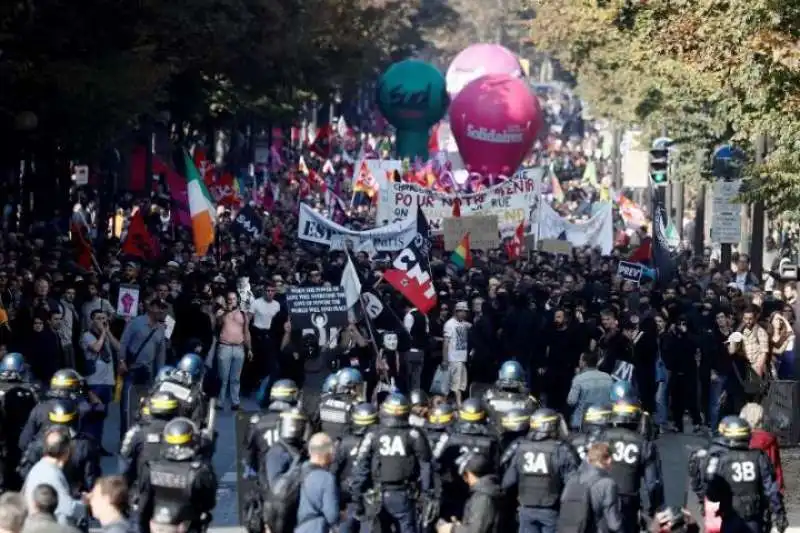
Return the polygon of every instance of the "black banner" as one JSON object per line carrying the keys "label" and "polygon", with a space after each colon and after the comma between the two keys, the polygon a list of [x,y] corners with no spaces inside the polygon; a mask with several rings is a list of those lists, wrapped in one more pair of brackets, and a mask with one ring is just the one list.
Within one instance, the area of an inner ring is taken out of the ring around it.
{"label": "black banner", "polygon": [[339,286],[321,287],[290,287],[286,296],[286,300],[293,328],[302,330],[313,329],[322,331],[334,327],[346,327],[348,323],[348,308],[344,288]]}
{"label": "black banner", "polygon": [[263,220],[258,214],[252,206],[248,205],[239,211],[232,227],[232,232],[238,237],[245,236],[256,239],[262,236],[263,228]]}

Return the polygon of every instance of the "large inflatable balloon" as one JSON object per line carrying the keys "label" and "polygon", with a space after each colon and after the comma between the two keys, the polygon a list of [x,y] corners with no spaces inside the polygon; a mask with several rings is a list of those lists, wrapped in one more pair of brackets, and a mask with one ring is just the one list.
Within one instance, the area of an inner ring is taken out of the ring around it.
{"label": "large inflatable balloon", "polygon": [[470,172],[495,177],[501,176],[510,177],[516,171],[535,140],[543,124],[543,119],[538,100],[532,93],[525,81],[507,74],[491,74],[474,80],[464,88],[452,102],[449,112],[451,129],[466,167]]}
{"label": "large inflatable balloon", "polygon": [[444,79],[440,72],[430,64],[417,60],[407,60],[391,65],[380,79],[377,89],[377,99],[381,112],[396,129],[396,149],[398,159],[419,157],[428,160],[428,151],[429,129],[443,117],[447,109],[449,102]]}
{"label": "large inflatable balloon", "polygon": [[518,59],[513,53],[501,45],[484,43],[469,46],[457,55],[448,68],[446,76],[447,91],[452,99],[468,84],[479,77],[489,74],[508,74],[514,77],[522,77],[523,71]]}

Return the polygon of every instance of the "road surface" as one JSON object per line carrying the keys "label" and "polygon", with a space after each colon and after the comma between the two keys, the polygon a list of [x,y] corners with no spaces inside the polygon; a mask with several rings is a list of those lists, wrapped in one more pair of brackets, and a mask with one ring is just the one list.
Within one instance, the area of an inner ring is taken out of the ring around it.
{"label": "road surface", "polygon": [[[212,533],[241,533],[238,522],[236,479],[236,448],[233,413],[229,409],[218,411],[217,422],[219,437],[213,462],[220,484],[217,496],[218,501],[211,529]],[[659,439],[659,448],[661,455],[667,505],[673,506],[683,505],[686,500],[687,488],[686,462],[689,448],[703,445],[704,439],[689,435],[670,434]],[[104,433],[106,437],[104,444],[106,449],[113,452],[119,450],[119,442],[117,436],[119,432],[119,408],[115,404],[110,410]],[[118,469],[118,459],[114,457],[102,459],[103,473],[116,473]],[[789,514],[792,527],[789,531],[793,533],[800,533],[800,508]],[[688,499],[689,508],[697,515],[698,507],[692,494]],[[253,401],[245,401],[242,405],[245,410],[255,410],[256,406]],[[796,480],[787,480],[787,490],[796,490],[793,486]]]}

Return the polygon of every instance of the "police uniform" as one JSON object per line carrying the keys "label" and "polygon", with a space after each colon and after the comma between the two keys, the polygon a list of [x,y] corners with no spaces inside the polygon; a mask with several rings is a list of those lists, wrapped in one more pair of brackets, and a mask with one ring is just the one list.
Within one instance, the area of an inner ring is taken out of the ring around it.
{"label": "police uniform", "polygon": [[612,460],[610,475],[618,485],[625,532],[639,533],[639,512],[641,508],[640,490],[643,479],[648,494],[649,508],[648,516],[652,517],[664,501],[663,485],[658,454],[655,443],[647,440],[639,431],[640,411],[637,405],[622,401],[612,406],[613,416],[620,414],[634,414],[631,424],[634,428],[620,427],[613,427],[605,430],[602,440],[609,443]]}
{"label": "police uniform", "polygon": [[291,408],[290,404],[283,402],[273,402],[265,413],[254,415],[250,418],[250,423],[246,439],[247,459],[247,467],[256,472],[259,482],[262,487],[268,486],[266,475],[266,463],[265,458],[268,451],[278,440],[278,427],[281,413]]}
{"label": "police uniform", "polygon": [[431,452],[428,441],[419,429],[410,427],[408,421],[410,406],[408,400],[401,394],[391,393],[381,406],[380,425],[368,432],[360,444],[354,467],[353,480],[354,498],[357,506],[361,505],[366,488],[371,485],[380,493],[380,505],[372,510],[380,523],[381,531],[389,531],[393,524],[400,533],[414,533],[418,531],[415,489],[421,490],[429,501],[434,501],[431,462]]}
{"label": "police uniform", "polygon": [[461,468],[472,453],[482,453],[492,464],[495,470],[499,464],[499,443],[496,433],[485,424],[485,413],[479,401],[475,399],[467,399],[462,405],[459,415],[460,421],[455,424],[452,432],[443,434],[433,448],[433,455],[437,473],[441,476],[442,494],[442,516],[462,516],[465,503],[469,497],[469,488],[461,477]]}
{"label": "police uniform", "polygon": [[196,428],[192,422],[185,418],[176,418],[167,423],[162,435],[163,445],[161,457],[144,465],[140,482],[140,528],[143,533],[150,533],[150,522],[167,526],[186,525],[188,533],[204,532],[211,520],[211,512],[216,504],[217,480],[212,467],[198,457],[199,436]]}
{"label": "police uniform", "polygon": [[766,511],[771,511],[775,527],[782,533],[788,526],[786,512],[771,462],[762,450],[749,449],[750,430],[745,421],[738,417],[730,416],[723,419],[719,427],[719,436],[709,448],[696,451],[690,456],[689,465],[690,482],[693,490],[701,501],[705,498],[712,502],[718,502],[722,533],[760,533],[769,531],[771,525],[765,522]]}
{"label": "police uniform", "polygon": [[[64,475],[70,487],[73,496],[78,497],[83,493],[90,491],[101,474],[99,461],[100,455],[100,447],[93,437],[76,430],[79,423],[79,417],[75,402],[65,399],[54,399],[50,402],[52,407],[48,417],[48,427],[57,426],[63,426],[69,430],[72,441],[72,450],[68,461],[63,468]],[[44,455],[44,439],[46,431],[42,431],[23,453],[18,470],[20,476],[24,479],[30,470]]]}
{"label": "police uniform", "polygon": [[20,354],[12,353],[5,356],[0,364],[0,426],[3,430],[0,434],[0,446],[2,450],[0,465],[0,490],[18,490],[23,484],[17,472],[23,454],[18,445],[20,434],[38,400],[38,392],[35,386],[24,381],[24,362]]}
{"label": "police uniform", "polygon": [[340,490],[340,505],[345,512],[345,517],[339,524],[339,533],[358,533],[360,523],[356,517],[358,510],[353,500],[352,487],[353,471],[360,444],[369,428],[377,423],[378,416],[376,408],[370,403],[363,403],[354,407],[352,413],[352,425],[349,433],[340,440],[337,446],[332,467],[332,471],[337,480]]}
{"label": "police uniform", "polygon": [[169,392],[176,396],[179,403],[178,416],[189,418],[199,428],[203,428],[207,422],[207,401],[203,392],[201,383],[189,385],[180,381],[173,379],[166,379],[154,387],[150,395],[160,392]]}
{"label": "police uniform", "polygon": [[511,360],[503,363],[499,370],[497,379],[493,386],[484,394],[483,401],[487,408],[491,420],[496,427],[500,429],[502,417],[507,413],[515,409],[522,409],[532,414],[539,404],[529,393],[525,384],[525,374],[523,368],[518,362]]}
{"label": "police uniform", "polygon": [[350,412],[355,402],[354,398],[349,394],[334,393],[328,396],[320,401],[319,410],[319,420],[322,431],[327,433],[333,440],[342,438],[347,432],[350,422]]}
{"label": "police uniform", "polygon": [[585,460],[586,454],[590,445],[599,441],[608,425],[612,414],[612,409],[610,405],[595,404],[587,407],[583,414],[580,431],[570,434],[568,440],[575,450],[582,461]]}
{"label": "police uniform", "polygon": [[511,455],[508,468],[503,476],[502,487],[506,491],[516,487],[519,505],[519,533],[536,532],[555,533],[557,524],[560,497],[568,476],[578,470],[580,460],[576,452],[569,443],[558,438],[562,418],[555,412],[549,409],[541,409],[535,413],[531,419],[532,430],[529,437],[518,440],[507,453]]}

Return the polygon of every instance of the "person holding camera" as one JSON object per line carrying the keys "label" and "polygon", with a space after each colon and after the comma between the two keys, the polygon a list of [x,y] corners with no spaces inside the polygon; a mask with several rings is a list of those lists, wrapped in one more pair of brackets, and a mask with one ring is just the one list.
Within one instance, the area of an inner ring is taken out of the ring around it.
{"label": "person holding camera", "polygon": [[[112,402],[115,382],[115,374],[113,362],[115,353],[119,351],[120,343],[109,330],[108,315],[101,309],[97,309],[91,312],[89,330],[82,335],[80,344],[84,354],[85,363],[84,374],[90,392],[94,399],[98,400],[106,406]],[[86,421],[84,429],[86,433],[95,438],[96,442],[102,443],[102,439],[105,417],[105,411]]]}

